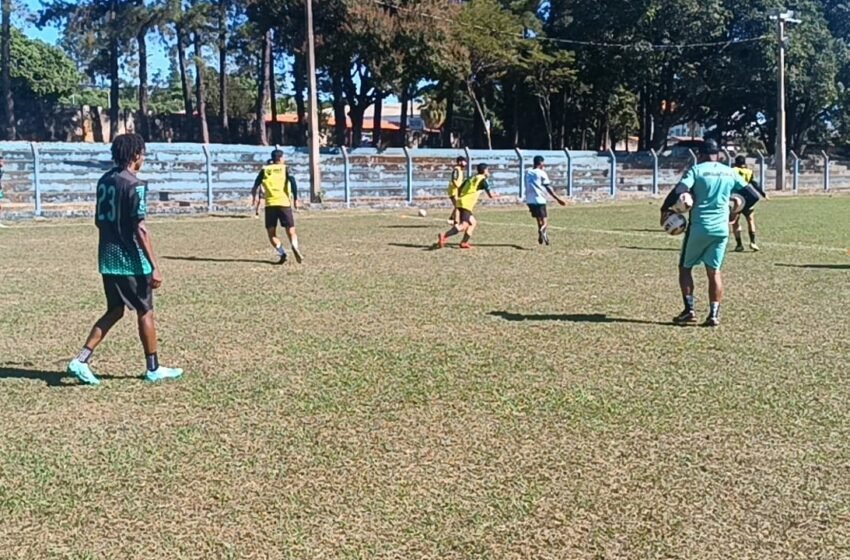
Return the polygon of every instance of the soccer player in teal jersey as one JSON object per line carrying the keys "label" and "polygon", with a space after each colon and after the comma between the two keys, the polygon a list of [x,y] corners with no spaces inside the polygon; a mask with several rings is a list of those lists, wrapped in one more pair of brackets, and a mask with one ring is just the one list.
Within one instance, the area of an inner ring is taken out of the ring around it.
{"label": "soccer player in teal jersey", "polygon": [[673,321],[677,324],[696,323],[696,314],[694,306],[694,284],[692,268],[701,263],[705,265],[709,284],[710,313],[703,325],[715,327],[720,325],[720,307],[723,297],[723,287],[721,269],[725,256],[729,235],[730,210],[729,205],[731,194],[746,189],[747,183],[735,170],[719,162],[719,145],[713,140],[706,140],[701,149],[699,163],[688,170],[675,189],[662,205],[662,224],[681,193],[690,192],[694,201],[682,248],[679,265],[679,281],[685,309]]}
{"label": "soccer player in teal jersey", "polygon": [[111,147],[113,160],[116,166],[100,179],[97,186],[96,225],[99,231],[98,259],[107,303],[107,311],[94,325],[82,350],[68,366],[68,371],[84,384],[97,385],[101,382],[90,369],[89,362],[95,349],[102,341],[109,331],[123,317],[125,306],[136,311],[139,333],[146,357],[145,379],[151,382],[181,377],[183,370],[160,366],[157,353],[157,336],[153,305],[153,291],[161,286],[163,279],[153,248],[151,237],[145,224],[146,210],[146,184],[137,178],[145,158],[145,142],[139,134],[123,134],[115,137]]}

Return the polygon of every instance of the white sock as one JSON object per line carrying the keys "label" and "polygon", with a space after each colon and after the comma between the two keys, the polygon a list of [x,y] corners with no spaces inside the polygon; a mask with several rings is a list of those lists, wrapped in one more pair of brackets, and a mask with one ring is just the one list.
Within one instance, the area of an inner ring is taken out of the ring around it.
{"label": "white sock", "polygon": [[283,246],[284,245],[278,245],[276,248],[276,253],[277,251],[278,255],[282,256],[286,255],[286,252]]}
{"label": "white sock", "polygon": [[297,238],[293,238],[291,241],[291,245],[293,250],[296,251],[298,251],[299,247]]}

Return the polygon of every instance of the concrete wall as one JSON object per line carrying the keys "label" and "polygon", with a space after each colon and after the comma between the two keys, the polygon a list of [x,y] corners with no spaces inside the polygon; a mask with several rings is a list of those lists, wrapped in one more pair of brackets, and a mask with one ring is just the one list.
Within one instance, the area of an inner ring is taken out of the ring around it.
{"label": "concrete wall", "polygon": [[[4,190],[10,206],[20,214],[36,212],[36,168],[33,147],[37,150],[38,183],[42,213],[50,215],[91,211],[97,180],[110,166],[109,146],[100,144],[0,142],[0,152],[5,160]],[[164,210],[175,206],[197,211],[207,210],[207,161],[203,146],[196,144],[155,144],[148,144],[147,162],[141,176],[149,183],[149,201],[155,210]],[[357,149],[349,153],[348,173],[351,203],[355,205],[402,204],[407,198],[407,157],[402,149]],[[271,148],[234,145],[211,145],[209,166],[214,209],[243,206],[258,170],[268,159]],[[444,197],[450,168],[462,150],[417,149],[409,151],[413,167],[411,188],[414,202]],[[571,151],[573,196],[577,198],[608,197],[611,184],[611,157],[606,153]],[[493,185],[500,194],[515,196],[521,192],[520,155],[512,150],[473,150],[468,153],[473,165],[484,161],[490,165]],[[648,154],[622,154],[617,156],[616,185],[618,196],[650,196],[653,187],[652,157]],[[321,153],[323,199],[330,203],[344,201],[346,169],[345,160],[340,149],[327,149]],[[543,155],[555,187],[563,190],[567,185],[567,155],[563,152],[522,152],[525,167],[530,167],[533,155]],[[691,158],[662,155],[658,161],[658,185],[661,192],[671,188],[691,162]],[[285,147],[284,151],[305,198],[309,190],[308,155],[305,149]],[[801,190],[823,190],[823,159],[813,158],[801,162],[799,185]],[[850,189],[850,162],[833,161],[830,168],[832,189]],[[773,172],[768,168],[766,179],[769,187],[773,186]],[[751,163],[759,176],[757,162]]]}

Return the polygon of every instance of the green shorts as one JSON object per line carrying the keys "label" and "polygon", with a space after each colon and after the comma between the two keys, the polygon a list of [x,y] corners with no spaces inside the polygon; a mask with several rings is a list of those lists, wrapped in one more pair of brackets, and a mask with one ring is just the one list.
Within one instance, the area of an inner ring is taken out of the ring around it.
{"label": "green shorts", "polygon": [[690,231],[686,232],[681,253],[680,266],[686,268],[692,268],[701,263],[714,270],[720,270],[725,259],[726,252],[728,241],[728,235],[724,236],[709,236],[693,233]]}

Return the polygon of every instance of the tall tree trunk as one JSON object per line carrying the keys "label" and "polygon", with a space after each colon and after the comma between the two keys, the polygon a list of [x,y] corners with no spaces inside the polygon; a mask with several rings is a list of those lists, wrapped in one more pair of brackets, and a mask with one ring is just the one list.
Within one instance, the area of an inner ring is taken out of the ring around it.
{"label": "tall tree trunk", "polygon": [[296,50],[293,63],[294,97],[298,119],[298,137],[296,143],[298,146],[306,145],[306,106],[304,92],[306,85],[306,67],[305,58],[302,52]]}
{"label": "tall tree trunk", "polygon": [[512,143],[513,147],[518,147],[520,144],[520,104],[519,87],[515,82],[512,87],[512,121],[511,125],[512,131]]}
{"label": "tall tree trunk", "polygon": [[228,110],[227,65],[227,34],[228,12],[229,0],[219,0],[219,12],[218,16],[219,30],[218,39],[219,61],[219,111],[221,122],[222,131],[225,141],[230,141],[230,128]]}
{"label": "tall tree trunk", "polygon": [[373,133],[372,138],[374,147],[379,148],[381,147],[382,137],[382,114],[384,93],[380,90],[376,89],[375,94],[375,104],[373,122]]}
{"label": "tall tree trunk", "polygon": [[188,139],[191,133],[192,123],[194,116],[194,110],[191,95],[191,91],[187,69],[186,54],[186,39],[185,32],[181,24],[176,24],[176,43],[178,60],[185,117],[183,124],[183,131],[184,139]]}
{"label": "tall tree trunk", "polygon": [[269,91],[271,112],[272,128],[272,142],[276,145],[283,144],[280,135],[281,127],[278,121],[278,115],[275,66],[274,45],[272,32],[270,31],[270,43],[268,64],[269,82]]}
{"label": "tall tree trunk", "polygon": [[348,144],[347,139],[347,121],[345,111],[345,100],[343,90],[342,78],[338,70],[332,70],[333,103],[335,124],[335,141],[338,146],[344,146]]}
{"label": "tall tree trunk", "polygon": [[119,134],[120,102],[119,51],[118,47],[117,30],[113,28],[115,25],[115,20],[117,16],[117,1],[113,0],[110,4],[109,21],[110,19],[109,40],[109,65],[110,87],[110,110],[109,114],[110,122],[110,141]]}
{"label": "tall tree trunk", "polygon": [[200,33],[196,32],[194,36],[196,79],[196,94],[198,113],[199,137],[201,142],[208,145],[210,140],[206,112],[205,88],[204,79],[204,64],[202,56],[202,49]]}
{"label": "tall tree trunk", "polygon": [[410,87],[406,84],[402,88],[402,93],[400,101],[401,103],[400,126],[400,134],[402,141],[402,146],[407,146],[408,144],[407,140],[408,126],[408,119],[410,91]]}
{"label": "tall tree trunk", "polygon": [[14,106],[14,98],[11,89],[11,58],[10,54],[11,44],[11,0],[2,0],[2,30],[0,38],[0,74],[0,95],[3,99],[3,118],[0,124],[4,133],[3,140],[15,140],[17,136]]}
{"label": "tall tree trunk", "polygon": [[258,83],[258,90],[256,112],[256,141],[261,145],[268,145],[268,139],[266,127],[266,107],[268,103],[269,66],[270,50],[269,32],[265,32],[263,36],[261,44],[261,52],[258,71],[259,76]]}
{"label": "tall tree trunk", "polygon": [[446,99],[446,115],[442,133],[442,147],[447,148],[452,147],[452,124],[454,117],[454,103],[455,87],[453,83],[449,87]]}
{"label": "tall tree trunk", "polygon": [[487,123],[485,108],[482,101],[476,93],[472,84],[467,81],[467,88],[469,96],[474,105],[480,120],[480,125],[483,127],[486,144],[488,149],[492,150],[492,140],[490,128]]}
{"label": "tall tree trunk", "polygon": [[139,52],[139,85],[138,92],[139,114],[139,131],[146,141],[150,141],[150,130],[148,114],[148,76],[147,53],[147,47],[146,38],[148,29],[145,24],[140,30],[137,36],[137,40]]}

